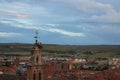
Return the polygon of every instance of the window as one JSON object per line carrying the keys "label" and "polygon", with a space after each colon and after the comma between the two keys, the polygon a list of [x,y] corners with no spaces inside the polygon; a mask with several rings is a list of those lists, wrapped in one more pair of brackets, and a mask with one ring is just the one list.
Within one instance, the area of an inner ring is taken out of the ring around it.
{"label": "window", "polygon": [[33,79],[34,80],[36,80],[36,74],[34,70]]}
{"label": "window", "polygon": [[41,80],[41,72],[39,72],[39,80]]}
{"label": "window", "polygon": [[37,60],[37,65],[39,60],[38,56],[37,55],[36,62]]}

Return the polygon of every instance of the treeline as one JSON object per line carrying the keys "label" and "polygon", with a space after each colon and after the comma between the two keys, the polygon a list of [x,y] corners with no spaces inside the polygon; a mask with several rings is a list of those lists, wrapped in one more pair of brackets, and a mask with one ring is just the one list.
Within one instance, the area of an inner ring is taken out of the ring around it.
{"label": "treeline", "polygon": [[[42,52],[47,54],[43,54],[45,55],[49,54],[50,55],[61,54],[68,55],[66,54],[71,55],[75,55],[79,56],[84,55],[89,55],[87,56],[94,55],[104,53],[105,53],[109,54],[107,56],[110,54],[112,56],[116,55],[119,56],[120,56],[120,45],[78,45],[80,46],[76,45],[78,46],[74,45],[59,45],[47,44],[43,44],[43,47]],[[33,46],[33,44],[28,44],[12,43],[7,43],[5,44],[1,43],[0,46],[0,54],[6,54],[6,53],[8,54],[12,52],[17,52],[15,53],[20,52],[25,52],[30,53],[31,50]]]}

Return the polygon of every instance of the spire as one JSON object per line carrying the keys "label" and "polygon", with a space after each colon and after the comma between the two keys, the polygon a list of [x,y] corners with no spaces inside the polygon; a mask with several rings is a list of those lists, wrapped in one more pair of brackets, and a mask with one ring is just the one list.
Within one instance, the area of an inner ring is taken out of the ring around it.
{"label": "spire", "polygon": [[36,34],[34,37],[36,41],[37,44],[38,40],[38,32],[37,29],[35,34]]}
{"label": "spire", "polygon": [[34,38],[35,38],[35,45],[39,47],[40,48],[42,48],[42,44],[38,41],[39,36],[38,38],[38,31],[36,30]]}

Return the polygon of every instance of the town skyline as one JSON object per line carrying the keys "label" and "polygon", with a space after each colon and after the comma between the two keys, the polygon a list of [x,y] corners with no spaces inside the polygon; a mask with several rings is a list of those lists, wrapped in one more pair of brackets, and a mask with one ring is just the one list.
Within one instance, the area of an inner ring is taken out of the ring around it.
{"label": "town skyline", "polygon": [[119,38],[120,32],[120,8],[119,4],[120,2],[119,0],[113,1],[115,0],[103,0],[105,1],[97,0],[47,0],[34,0],[36,1],[30,0],[0,0],[0,43],[33,43],[34,41],[35,31],[38,30],[39,36],[39,40],[44,44],[54,44],[75,45],[120,45],[120,36]]}

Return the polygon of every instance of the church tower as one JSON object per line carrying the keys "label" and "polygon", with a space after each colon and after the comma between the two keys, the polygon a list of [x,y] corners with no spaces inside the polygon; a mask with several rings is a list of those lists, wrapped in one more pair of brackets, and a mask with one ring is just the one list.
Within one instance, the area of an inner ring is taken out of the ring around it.
{"label": "church tower", "polygon": [[31,51],[31,57],[29,65],[28,63],[27,72],[27,80],[44,80],[43,77],[43,67],[41,54],[42,46],[40,42],[39,44],[37,37],[38,39],[38,32],[36,32],[35,40],[36,38],[36,40],[34,45]]}
{"label": "church tower", "polygon": [[31,53],[32,55],[31,60],[32,58],[31,62],[32,60],[32,65],[42,65],[42,61],[41,52],[42,47],[41,43],[37,42],[39,41],[37,39],[33,47]]}

